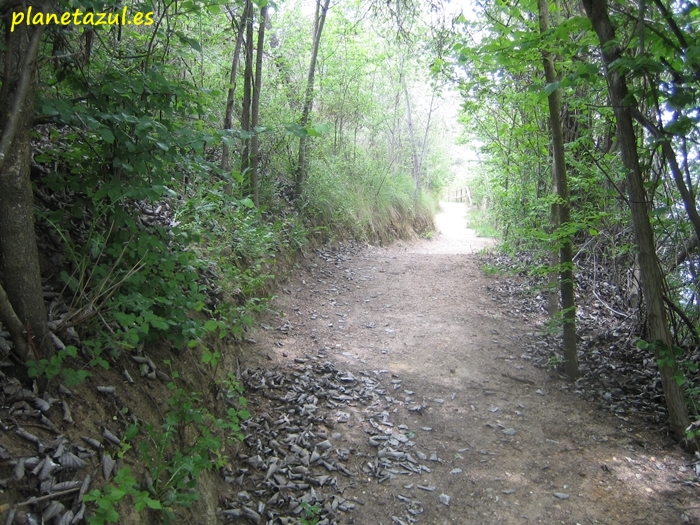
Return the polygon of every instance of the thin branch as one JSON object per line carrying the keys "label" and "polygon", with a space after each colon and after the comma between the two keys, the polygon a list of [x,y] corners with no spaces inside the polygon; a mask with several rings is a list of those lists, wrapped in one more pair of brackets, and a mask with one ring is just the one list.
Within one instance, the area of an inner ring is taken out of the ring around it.
{"label": "thin branch", "polygon": [[650,121],[635,107],[630,107],[633,118],[639,122],[659,143],[671,170],[672,175],[682,199],[687,213],[699,241],[700,239],[700,215],[696,207],[690,191],[686,185],[676,157],[675,152],[671,143],[671,135],[666,133],[664,130],[657,127]]}
{"label": "thin branch", "polygon": [[685,51],[688,47],[688,43],[684,35],[668,10],[663,4],[660,0],[652,0],[666,20],[672,32],[676,37],[679,43]]}
{"label": "thin branch", "polygon": [[696,345],[700,345],[700,336],[698,333],[694,323],[677,305],[666,296],[664,294],[664,300],[667,305],[672,311],[678,315],[690,331],[694,341]]}
{"label": "thin branch", "polygon": [[625,320],[629,318],[633,314],[626,314],[622,312],[620,312],[614,309],[610,306],[599,296],[595,290],[592,291],[595,296],[603,306],[609,310],[614,314],[620,316],[624,318],[623,320]]}
{"label": "thin branch", "polygon": [[608,172],[601,166],[599,162],[586,146],[582,144],[583,149],[589,156],[594,163],[600,170],[608,180],[613,187],[619,195],[623,202],[628,202],[628,198],[624,194],[618,187],[612,179]]}
{"label": "thin branch", "polygon": [[36,504],[37,503],[48,499],[59,498],[65,495],[80,491],[81,487],[76,487],[74,488],[65,490],[65,491],[53,493],[50,493],[44,496],[38,497],[32,497],[27,500],[23,502],[18,503],[13,507],[17,508],[23,506]]}

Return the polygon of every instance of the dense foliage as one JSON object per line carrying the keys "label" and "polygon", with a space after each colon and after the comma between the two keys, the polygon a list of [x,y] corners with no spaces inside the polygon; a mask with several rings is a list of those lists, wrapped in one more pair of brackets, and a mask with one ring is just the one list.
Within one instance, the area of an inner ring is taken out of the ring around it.
{"label": "dense foliage", "polygon": [[[695,45],[700,11],[692,2],[613,2],[596,4],[548,3],[554,24],[545,33],[540,31],[537,2],[520,3],[517,8],[506,2],[487,2],[468,19],[464,15],[457,20],[457,36],[453,43],[453,70],[447,70],[459,81],[464,100],[462,116],[468,139],[480,144],[483,162],[475,194],[489,203],[488,212],[501,230],[505,249],[535,251],[541,262],[536,271],[556,271],[548,252],[570,237],[574,242],[575,263],[604,265],[614,269],[612,283],[631,305],[641,307],[637,334],[643,346],[658,353],[660,367],[673,366],[675,382],[684,385],[694,408],[696,389],[692,380],[697,361],[699,307],[697,272],[697,246],[700,233],[695,190],[698,183],[698,76],[700,56]],[[552,205],[558,203],[552,177],[552,145],[546,99],[557,91],[561,93],[561,118],[564,137],[571,217],[565,224],[552,224]],[[657,264],[663,270],[663,299],[674,343],[659,342],[650,329],[657,316],[648,310],[652,289],[644,289],[644,273]],[[631,154],[638,158],[644,193],[642,211],[653,228],[652,264],[645,271],[638,219],[632,220],[634,204],[629,179]],[[632,151],[626,148],[618,110],[623,107],[635,125]],[[557,81],[546,82],[541,60],[550,52],[556,64]],[[617,104],[615,86],[625,85],[629,94]],[[604,42],[605,31],[615,39]]]}

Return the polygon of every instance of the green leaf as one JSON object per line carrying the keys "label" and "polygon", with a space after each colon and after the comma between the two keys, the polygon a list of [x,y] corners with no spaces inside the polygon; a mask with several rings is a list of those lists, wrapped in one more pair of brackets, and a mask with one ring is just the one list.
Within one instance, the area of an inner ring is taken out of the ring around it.
{"label": "green leaf", "polygon": [[161,502],[157,500],[149,498],[146,498],[146,504],[147,504],[149,508],[153,509],[158,510],[163,508]]}
{"label": "green leaf", "polygon": [[99,132],[103,140],[109,144],[115,143],[114,142],[115,138],[111,130],[107,128],[103,127],[99,128]]}
{"label": "green leaf", "polygon": [[284,128],[291,134],[295,136],[300,138],[304,137],[308,135],[308,129],[298,124],[294,123],[287,123],[289,124],[284,124]]}
{"label": "green leaf", "polygon": [[196,40],[186,36],[185,34],[180,31],[175,31],[176,34],[182,43],[188,44],[191,48],[198,52],[202,52],[202,48],[199,42]]}
{"label": "green leaf", "polygon": [[560,88],[560,82],[555,82],[548,84],[545,86],[544,93],[548,96],[555,92],[556,90]]}
{"label": "green leaf", "polygon": [[153,327],[160,330],[166,330],[170,329],[170,325],[169,324],[166,320],[159,317],[154,317],[150,322]]}
{"label": "green leaf", "polygon": [[328,123],[321,123],[313,126],[314,132],[315,130],[318,135],[317,136],[328,134],[330,131],[330,127]]}
{"label": "green leaf", "polygon": [[117,501],[121,499],[126,495],[126,491],[122,489],[118,488],[113,488],[109,493],[109,498],[113,501]]}

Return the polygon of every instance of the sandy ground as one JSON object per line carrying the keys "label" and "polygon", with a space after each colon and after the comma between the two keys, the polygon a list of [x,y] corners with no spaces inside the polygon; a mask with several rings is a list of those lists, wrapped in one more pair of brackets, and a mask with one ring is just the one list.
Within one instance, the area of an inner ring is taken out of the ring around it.
{"label": "sandy ground", "polygon": [[[579,399],[567,383],[550,372],[534,368],[523,356],[522,346],[536,329],[494,303],[487,287],[498,278],[483,275],[473,253],[492,244],[466,228],[464,205],[446,202],[436,220],[439,231],[432,240],[398,243],[388,248],[342,246],[339,250],[310,254],[284,286],[274,304],[284,317],[269,317],[265,326],[286,325],[285,330],[260,330],[242,358],[244,366],[293,367],[295,358],[328,359],[340,369],[374,372],[395,389],[385,407],[395,427],[385,429],[389,435],[400,425],[413,438],[415,450],[436,459],[423,474],[399,475],[383,483],[362,475],[363,464],[372,460],[372,450],[367,446],[367,416],[359,406],[350,422],[335,424],[339,444],[355,452],[352,466],[357,476],[344,481],[344,496],[354,498],[359,504],[343,518],[345,523],[388,525],[392,523],[469,524],[657,524],[698,523],[700,505],[689,457],[662,436],[633,421],[623,421]],[[406,514],[407,500],[419,501],[423,512],[414,516]],[[426,408],[420,413],[407,411],[408,400],[419,400]]]}

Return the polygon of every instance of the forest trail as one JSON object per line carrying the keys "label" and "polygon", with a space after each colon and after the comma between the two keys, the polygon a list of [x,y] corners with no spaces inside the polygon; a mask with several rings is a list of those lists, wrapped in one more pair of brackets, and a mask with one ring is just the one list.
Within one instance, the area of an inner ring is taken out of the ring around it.
{"label": "forest trail", "polygon": [[[337,369],[380,380],[385,391],[371,404],[349,402],[349,421],[337,423],[335,410],[328,410],[328,436],[335,449],[349,449],[350,457],[345,464],[352,476],[337,476],[343,496],[357,504],[337,522],[365,525],[422,523],[429,524],[655,524],[698,523],[699,509],[694,489],[680,482],[688,478],[689,458],[669,441],[634,421],[625,421],[578,398],[567,383],[548,371],[534,368],[523,356],[522,347],[536,329],[514,313],[502,310],[490,297],[489,287],[497,278],[484,275],[473,252],[492,244],[466,229],[463,204],[445,204],[437,219],[438,234],[431,240],[397,243],[389,248],[345,246],[309,255],[286,283],[274,304],[285,316],[269,318],[244,353],[243,366],[300,370],[329,360]],[[274,404],[259,409],[274,410]]]}

